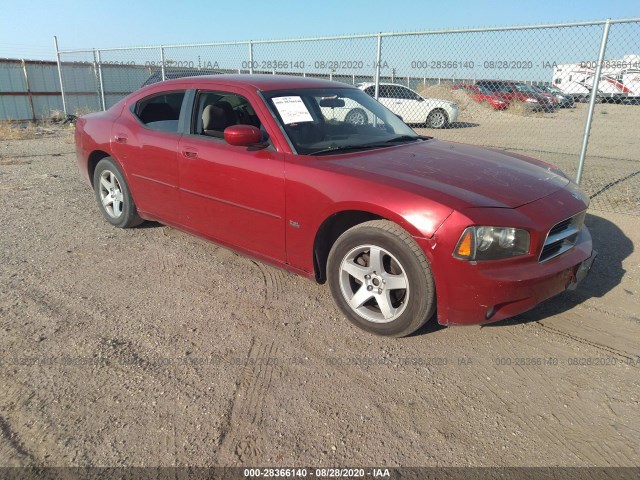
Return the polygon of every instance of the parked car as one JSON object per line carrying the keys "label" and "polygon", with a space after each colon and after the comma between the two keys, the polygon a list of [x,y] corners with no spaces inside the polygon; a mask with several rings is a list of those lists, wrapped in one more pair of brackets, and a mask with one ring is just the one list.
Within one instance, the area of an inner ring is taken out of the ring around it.
{"label": "parked car", "polygon": [[489,90],[482,86],[469,84],[452,85],[452,90],[463,90],[475,101],[479,103],[485,103],[495,110],[505,110],[509,105],[509,103],[500,99],[491,93]]}
{"label": "parked car", "polygon": [[558,108],[575,108],[575,101],[573,96],[564,92],[556,87],[544,85],[538,85],[534,87],[535,89],[554,96],[557,102]]}
{"label": "parked car", "polygon": [[[458,111],[458,105],[446,100],[425,98],[413,90],[402,85],[387,83],[380,83],[378,101],[394,113],[398,115],[408,124],[423,126],[436,129],[445,128],[457,121]],[[375,98],[375,83],[360,83],[355,86],[370,96]],[[359,122],[363,120],[362,111],[356,111],[352,109],[350,119]]]}
{"label": "parked car", "polygon": [[[514,316],[577,284],[588,272],[596,255],[584,220],[589,201],[578,186],[552,165],[522,155],[419,136],[393,113],[357,87],[318,79],[265,75],[218,75],[165,81],[138,90],[107,110],[78,118],[75,133],[78,165],[85,181],[92,187],[103,218],[117,228],[135,227],[145,220],[154,220],[203,237],[322,283],[328,282],[335,301],[351,322],[373,333],[395,336],[409,335],[437,313],[437,321],[443,325],[487,323]],[[367,122],[360,124],[326,118],[322,110],[343,108],[348,100],[366,113]]]}
{"label": "parked car", "polygon": [[476,85],[485,89],[502,100],[512,104],[515,102],[521,103],[528,108],[535,111],[552,111],[557,107],[557,102],[555,99],[537,92],[530,86],[523,83],[504,80],[477,80]]}
{"label": "parked car", "polygon": [[[164,76],[165,80],[196,76],[221,74],[221,72],[210,69],[188,68],[184,68],[166,67]],[[157,67],[151,74],[142,85],[142,87],[154,84],[163,80],[161,68]]]}

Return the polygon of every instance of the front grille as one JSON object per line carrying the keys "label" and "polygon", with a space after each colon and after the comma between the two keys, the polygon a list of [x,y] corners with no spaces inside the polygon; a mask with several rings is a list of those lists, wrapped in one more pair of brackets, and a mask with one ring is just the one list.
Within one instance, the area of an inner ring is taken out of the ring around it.
{"label": "front grille", "polygon": [[583,226],[586,213],[585,211],[558,223],[551,228],[548,233],[541,253],[539,259],[540,263],[547,261],[564,253],[573,247]]}

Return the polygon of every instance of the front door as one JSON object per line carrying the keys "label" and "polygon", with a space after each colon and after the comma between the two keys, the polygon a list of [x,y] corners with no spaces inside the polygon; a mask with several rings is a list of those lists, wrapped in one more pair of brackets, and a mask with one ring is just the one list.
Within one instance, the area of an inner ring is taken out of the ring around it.
{"label": "front door", "polygon": [[271,145],[265,148],[231,146],[224,141],[223,132],[226,127],[236,124],[252,125],[262,129],[264,133],[265,143],[269,143],[268,133],[255,110],[245,96],[230,88],[226,91],[201,91],[196,94],[190,132],[181,138],[178,149],[178,157],[180,181],[180,201],[183,214],[182,223],[214,240],[280,261],[285,262],[285,242],[284,219],[285,212],[284,169],[283,156]]}

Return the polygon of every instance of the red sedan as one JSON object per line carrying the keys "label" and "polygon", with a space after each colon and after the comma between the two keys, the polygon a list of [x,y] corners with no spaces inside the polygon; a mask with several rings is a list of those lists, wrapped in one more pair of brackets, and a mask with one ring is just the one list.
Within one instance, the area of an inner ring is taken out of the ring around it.
{"label": "red sedan", "polygon": [[479,103],[486,103],[491,106],[495,110],[504,110],[508,108],[509,102],[503,100],[498,98],[487,89],[481,86],[466,84],[460,84],[452,86],[452,90],[463,90],[474,100]]}
{"label": "red sedan", "polygon": [[[123,99],[108,110],[78,118],[75,137],[78,164],[106,220],[116,227],[129,228],[151,219],[206,238],[320,282],[328,282],[336,302],[348,318],[362,328],[380,335],[407,336],[435,315],[440,324],[479,324],[516,315],[578,283],[588,272],[595,256],[584,219],[589,199],[556,167],[527,157],[419,136],[396,116],[361,90],[344,84],[298,77],[217,75],[164,81],[144,88]],[[345,113],[355,107],[367,112],[367,122],[351,123]]]}

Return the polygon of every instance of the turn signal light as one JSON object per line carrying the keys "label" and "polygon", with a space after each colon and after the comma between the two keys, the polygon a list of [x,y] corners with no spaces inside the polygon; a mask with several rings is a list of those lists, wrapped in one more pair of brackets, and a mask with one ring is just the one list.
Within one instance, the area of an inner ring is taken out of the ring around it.
{"label": "turn signal light", "polygon": [[458,244],[456,252],[457,255],[462,258],[470,258],[472,255],[472,251],[473,237],[472,230],[467,229],[464,233]]}

